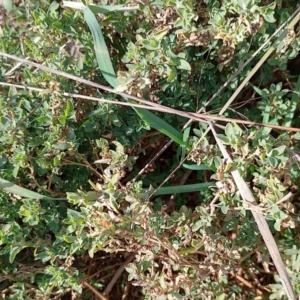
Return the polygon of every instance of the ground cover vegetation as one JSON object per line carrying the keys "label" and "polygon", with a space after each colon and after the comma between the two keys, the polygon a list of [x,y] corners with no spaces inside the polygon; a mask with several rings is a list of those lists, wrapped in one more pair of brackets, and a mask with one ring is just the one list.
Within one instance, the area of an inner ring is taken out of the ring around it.
{"label": "ground cover vegetation", "polygon": [[[299,94],[300,90],[300,34],[298,1],[240,0],[209,1],[190,0],[100,1],[91,2],[2,0],[0,12],[0,57],[1,79],[0,90],[0,294],[1,299],[228,299],[294,299],[300,294],[299,189],[300,139]],[[218,114],[228,119],[213,121]],[[267,221],[265,225],[256,224],[259,218]],[[191,111],[207,115],[190,115]],[[267,236],[270,227],[272,242]]]}

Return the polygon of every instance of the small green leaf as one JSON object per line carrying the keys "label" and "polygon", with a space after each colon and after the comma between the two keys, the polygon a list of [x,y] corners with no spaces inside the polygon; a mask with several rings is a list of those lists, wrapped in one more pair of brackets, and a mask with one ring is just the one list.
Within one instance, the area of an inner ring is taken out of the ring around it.
{"label": "small green leaf", "polygon": [[68,201],[72,203],[73,204],[79,204],[82,200],[83,202],[83,197],[79,194],[77,193],[67,192],[67,197]]}
{"label": "small green leaf", "polygon": [[191,67],[189,63],[185,60],[183,59],[179,59],[179,63],[178,68],[179,69],[190,71],[191,71]]}
{"label": "small green leaf", "polygon": [[30,217],[32,213],[31,212],[30,208],[28,206],[24,205],[23,204],[20,208],[19,213],[21,216],[26,217]]}
{"label": "small green leaf", "polygon": [[76,241],[77,237],[71,236],[64,236],[63,238],[65,242],[70,243],[74,243],[72,242]]}
{"label": "small green leaf", "polygon": [[284,253],[287,255],[291,255],[289,256],[294,255],[298,255],[299,254],[300,256],[300,250],[298,249],[287,249],[283,251],[285,252]]}
{"label": "small green leaf", "polygon": [[41,116],[35,119],[38,123],[44,124],[42,125],[46,126],[50,125],[51,121],[51,118],[48,116]]}
{"label": "small green leaf", "polygon": [[267,14],[263,16],[264,18],[267,22],[272,23],[276,22],[276,20],[273,15],[274,14]]}
{"label": "small green leaf", "polygon": [[218,134],[217,137],[225,144],[230,144],[230,141],[228,137],[222,134]]}
{"label": "small green leaf", "polygon": [[252,85],[252,86],[256,93],[260,95],[260,96],[264,98],[269,96],[269,94],[270,94],[268,90],[264,89],[262,90],[257,87]]}
{"label": "small green leaf", "polygon": [[203,221],[202,220],[198,220],[192,227],[193,228],[191,228],[193,232],[195,232],[199,230],[203,225]]}
{"label": "small green leaf", "polygon": [[158,50],[160,47],[160,42],[154,39],[150,39],[148,40],[146,39],[142,41],[142,44],[146,49],[151,50]]}
{"label": "small green leaf", "polygon": [[17,89],[13,86],[12,85],[9,89],[8,95],[10,99],[12,99],[16,97],[17,95]]}
{"label": "small green leaf", "polygon": [[28,143],[28,146],[31,147],[35,147],[39,146],[43,143],[43,139],[40,137],[34,137],[36,138],[32,138]]}
{"label": "small green leaf", "polygon": [[12,263],[14,262],[16,255],[24,248],[19,246],[15,246],[10,249],[9,262]]}
{"label": "small green leaf", "polygon": [[3,156],[0,156],[0,168],[3,168],[4,166],[7,162],[7,157],[5,155],[1,155]]}
{"label": "small green leaf", "polygon": [[286,146],[284,145],[282,145],[278,147],[273,149],[268,153],[268,157],[273,158],[277,158],[277,157],[282,155],[284,152],[286,148]]}
{"label": "small green leaf", "polygon": [[10,119],[6,117],[2,116],[0,118],[0,131],[7,131],[9,126],[11,126],[11,122],[12,123]]}
{"label": "small green leaf", "polygon": [[50,260],[51,258],[51,256],[46,252],[41,252],[35,255],[35,260],[42,260],[42,262],[46,262]]}
{"label": "small green leaf", "polygon": [[20,167],[20,165],[18,164],[16,164],[13,170],[13,173],[12,174],[14,178],[17,178],[18,176],[19,171]]}
{"label": "small green leaf", "polygon": [[234,132],[234,129],[232,124],[230,123],[229,122],[226,126],[225,131],[226,136],[229,137],[233,136]]}
{"label": "small green leaf", "polygon": [[276,6],[276,2],[274,2],[266,6],[260,8],[261,12],[261,13],[264,18],[267,22],[272,23],[276,22],[276,19],[274,17],[274,11]]}
{"label": "small green leaf", "polygon": [[88,201],[91,202],[95,201],[99,199],[99,193],[97,192],[89,191],[88,193],[87,191],[86,199],[84,199]]}
{"label": "small green leaf", "polygon": [[166,27],[156,32],[153,36],[156,40],[161,40],[169,31],[169,27]]}
{"label": "small green leaf", "polygon": [[171,70],[168,74],[168,76],[167,81],[170,82],[171,82],[176,78],[177,74],[176,68],[172,67],[170,68]]}
{"label": "small green leaf", "polygon": [[223,293],[221,294],[217,296],[216,295],[216,300],[222,300],[226,299],[226,295],[227,294]]}
{"label": "small green leaf", "polygon": [[141,263],[141,267],[142,271],[146,271],[151,265],[152,262],[150,261],[142,261]]}
{"label": "small green leaf", "polygon": [[2,3],[3,6],[8,13],[9,13],[14,9],[14,5],[12,0],[3,0]]}
{"label": "small green leaf", "polygon": [[223,214],[227,214],[229,209],[229,206],[225,204],[222,204],[221,206],[221,210]]}
{"label": "small green leaf", "polygon": [[52,1],[52,2],[49,7],[48,12],[49,13],[51,14],[56,11],[59,7],[59,3],[55,1]]}
{"label": "small green leaf", "polygon": [[59,142],[53,145],[53,147],[54,149],[63,151],[68,149],[68,143],[66,142]]}
{"label": "small green leaf", "polygon": [[74,110],[73,103],[69,100],[67,100],[67,105],[65,111],[65,113],[64,111],[66,117],[70,118],[74,112]]}
{"label": "small green leaf", "polygon": [[237,228],[238,224],[238,222],[237,218],[232,218],[223,225],[222,230],[225,232],[231,231]]}
{"label": "small green leaf", "polygon": [[276,231],[280,232],[281,223],[280,219],[277,219],[274,224],[274,229],[275,227]]}
{"label": "small green leaf", "polygon": [[59,119],[60,124],[65,125],[66,125],[67,119],[67,118],[64,114],[63,116],[59,116],[58,121]]}
{"label": "small green leaf", "polygon": [[77,69],[81,71],[82,69],[83,71],[84,61],[84,60],[82,56],[80,56],[77,60],[76,65]]}

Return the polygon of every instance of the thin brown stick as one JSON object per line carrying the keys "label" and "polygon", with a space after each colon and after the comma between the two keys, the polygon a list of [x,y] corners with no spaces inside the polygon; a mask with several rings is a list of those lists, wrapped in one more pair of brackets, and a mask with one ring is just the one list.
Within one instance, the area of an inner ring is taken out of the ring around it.
{"label": "thin brown stick", "polygon": [[94,293],[98,298],[99,299],[104,300],[108,300],[108,298],[103,295],[95,289],[95,288],[85,281],[83,281],[82,284]]}
{"label": "thin brown stick", "polygon": [[[259,212],[255,210],[251,210],[252,214],[254,218],[258,228],[265,243],[279,275],[284,289],[287,295],[290,300],[296,300],[296,296],[284,263],[282,259],[278,248],[274,238],[266,221],[263,215]],[[256,201],[250,189],[244,180],[240,175],[238,170],[232,170],[231,173],[234,180],[242,198],[245,202],[255,206],[257,205]],[[217,136],[217,134],[211,122],[210,124],[210,128],[221,151],[223,156],[227,161],[232,163],[232,160],[226,149],[221,141]]]}
{"label": "thin brown stick", "polygon": [[105,289],[104,291],[104,295],[109,295],[113,287],[119,278],[122,274],[126,266],[135,258],[136,254],[137,253],[134,253],[130,254],[123,265],[119,267],[117,271],[115,273],[112,279]]}
{"label": "thin brown stick", "polygon": [[251,283],[247,280],[241,276],[237,274],[234,274],[234,272],[230,272],[230,274],[243,284],[249,288],[255,291],[258,295],[262,296],[263,294],[263,292],[257,288]]}
{"label": "thin brown stick", "polygon": [[125,300],[126,299],[128,295],[130,290],[131,284],[130,282],[127,282],[125,286],[124,291],[122,296],[122,300]]}
{"label": "thin brown stick", "polygon": [[[288,127],[276,125],[266,124],[251,121],[241,120],[206,114],[201,114],[189,112],[184,112],[151,102],[141,98],[117,91],[113,89],[93,82],[68,73],[57,70],[44,66],[40,64],[29,61],[25,59],[19,58],[13,55],[7,54],[1,51],[0,50],[0,55],[22,62],[25,64],[39,68],[45,71],[77,81],[88,85],[108,91],[139,102],[148,105],[147,109],[152,110],[161,111],[169,113],[173,113],[180,116],[186,117],[186,118],[202,122],[205,122],[206,119],[211,120],[217,120],[225,122],[233,122],[243,124],[261,126],[276,129],[289,131],[300,132],[300,128]],[[87,99],[100,100],[102,100],[98,98],[94,97],[83,96]],[[77,94],[65,93],[71,97],[77,97]],[[131,106],[139,107],[136,103],[127,103]],[[122,103],[117,101],[118,104]],[[148,107],[150,106],[155,108]]]}
{"label": "thin brown stick", "polygon": [[[91,275],[87,275],[89,276],[85,278],[92,279],[94,277],[107,270],[112,269],[117,266],[122,265],[123,265],[122,261],[121,263],[117,263],[113,265],[110,265],[104,268],[102,268],[93,274]],[[111,275],[110,273],[109,275]]]}
{"label": "thin brown stick", "polygon": [[21,62],[25,64],[42,70],[56,75],[71,79],[72,80],[103,90],[131,99],[154,107],[160,107],[160,105],[156,103],[148,101],[144,99],[118,91],[114,89],[82,78],[65,72],[48,67],[45,66],[41,64],[30,61],[26,59],[20,58],[14,55],[11,55],[0,51],[0,55],[17,61]]}
{"label": "thin brown stick", "polygon": [[[16,64],[13,68],[6,72],[3,76],[6,77],[11,76],[17,69],[21,67],[23,63],[20,63],[20,62]],[[30,57],[25,58],[27,59]]]}
{"label": "thin brown stick", "polygon": [[210,206],[210,215],[214,215],[213,214],[215,210],[215,204],[219,199],[219,192],[217,192],[214,198],[211,202],[209,206]]}
{"label": "thin brown stick", "polygon": [[276,203],[276,205],[280,204],[286,201],[287,201],[294,196],[295,196],[295,194],[291,192],[290,192],[286,195],[280,200]]}
{"label": "thin brown stick", "polygon": [[[167,144],[162,147],[148,163],[141,169],[132,181],[133,182],[135,182],[138,178],[138,177],[142,175],[147,168],[148,170],[148,168],[162,153],[171,145],[173,141],[171,139]],[[150,195],[149,199],[151,197]]]}

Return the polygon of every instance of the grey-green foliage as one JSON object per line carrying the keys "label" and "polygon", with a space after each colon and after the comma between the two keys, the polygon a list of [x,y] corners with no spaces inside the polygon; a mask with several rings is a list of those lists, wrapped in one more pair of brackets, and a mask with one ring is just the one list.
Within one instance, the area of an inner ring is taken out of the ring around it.
{"label": "grey-green foliage", "polygon": [[[87,88],[74,82],[22,65],[13,76],[2,80],[46,88],[42,93],[3,88],[0,100],[0,177],[48,196],[59,197],[67,193],[68,201],[38,200],[34,197],[21,199],[16,191],[13,195],[1,191],[0,206],[0,260],[1,278],[0,289],[13,299],[31,299],[70,296],[81,298],[91,296],[81,285],[83,279],[101,290],[110,279],[99,280],[96,275],[103,270],[103,278],[110,278],[116,269],[109,259],[102,259],[107,252],[116,261],[122,254],[136,253],[135,259],[126,268],[126,272],[118,286],[122,291],[124,281],[128,278],[133,285],[141,287],[146,299],[231,299],[244,297],[246,293],[229,274],[242,266],[246,271],[258,265],[255,255],[248,257],[248,253],[258,253],[267,262],[268,257],[253,220],[235,188],[230,175],[231,168],[238,168],[244,178],[251,183],[263,214],[269,219],[280,250],[286,260],[296,292],[300,294],[297,203],[278,203],[293,184],[299,184],[299,168],[286,152],[287,148],[298,152],[299,134],[279,134],[276,140],[270,140],[265,130],[253,128],[246,129],[230,123],[220,138],[232,152],[235,162],[231,165],[224,162],[216,145],[207,138],[198,143],[207,125],[193,126],[189,137],[183,136],[183,145],[190,161],[185,166],[196,172],[198,196],[186,200],[177,195],[176,201],[181,205],[168,214],[163,205],[155,205],[148,199],[152,189],[150,185],[157,186],[171,171],[163,166],[173,166],[176,157],[168,155],[161,160],[162,168],[145,177],[143,182],[123,182],[138,169],[137,159],[145,160],[141,153],[147,152],[151,139],[141,139],[147,125],[133,110],[114,105],[81,101],[62,96],[62,92],[75,92],[115,99],[115,95]],[[139,4],[139,10],[126,12],[115,11],[98,17],[114,70],[118,76],[118,88],[182,110],[194,111],[212,96],[237,68],[243,62],[265,41],[278,25],[274,20],[284,21],[296,7],[296,1],[277,7],[269,1],[215,1],[158,0]],[[54,68],[60,69],[106,85],[105,78],[98,69],[92,37],[81,13],[59,8],[58,2],[32,1],[29,12],[22,3],[15,12],[23,26],[15,27],[6,24],[1,31],[0,47],[3,51],[36,60]],[[276,53],[269,61],[269,66],[259,79],[254,90],[262,99],[256,107],[247,107],[249,116],[257,121],[295,123],[298,109],[290,89],[283,83],[268,84],[275,65],[284,70],[288,59],[295,58],[299,51],[299,38],[295,37],[286,53]],[[246,67],[240,75],[208,109],[220,109],[250,69]],[[175,116],[159,114],[161,118],[178,131],[183,120]],[[12,61],[1,58],[1,77],[15,65]],[[271,285],[274,300],[282,296],[282,286],[275,277],[276,284]],[[104,261],[103,268],[97,268],[95,278],[89,271],[98,260]],[[201,190],[212,180],[217,182],[217,187]],[[170,187],[171,193],[194,187]],[[217,192],[220,200],[214,206],[210,204]],[[252,289],[247,295],[250,300],[257,296]],[[155,202],[165,204],[163,196]],[[296,86],[294,95],[300,90]]]}

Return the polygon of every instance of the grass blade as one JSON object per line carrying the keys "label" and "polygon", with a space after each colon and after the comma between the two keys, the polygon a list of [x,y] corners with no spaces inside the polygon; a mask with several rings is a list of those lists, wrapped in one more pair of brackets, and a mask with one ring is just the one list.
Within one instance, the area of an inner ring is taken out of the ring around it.
{"label": "grass blade", "polygon": [[285,126],[290,127],[294,118],[295,111],[296,111],[299,100],[300,90],[300,75],[299,75],[295,88],[294,92],[291,99],[291,103],[290,107],[289,107],[284,121],[282,125]]}
{"label": "grass blade", "polygon": [[94,5],[95,4],[85,5],[84,3],[71,1],[67,1],[63,0],[62,3],[63,7],[67,7],[72,8],[78,10],[85,10],[87,6],[88,7],[96,14],[101,13],[101,14],[105,14],[116,11],[134,11],[139,9],[138,5],[134,6],[130,6],[126,7],[125,4],[111,5],[106,5],[102,4]]}
{"label": "grass blade", "polygon": [[87,7],[84,12],[84,18],[89,27],[93,37],[94,44],[94,48],[98,65],[100,70],[104,77],[107,81],[112,87],[117,87],[117,82],[116,75],[113,68],[110,57],[104,38],[100,27],[97,20],[92,11]]}
{"label": "grass blade", "polygon": [[179,145],[186,145],[186,144],[183,140],[183,135],[173,127],[167,123],[162,119],[149,111],[144,109],[139,109],[135,109],[136,112],[144,122],[145,122],[151,127],[161,132],[166,135]]}
{"label": "grass blade", "polygon": [[[188,139],[190,134],[191,126],[188,126],[188,127],[184,129],[183,136],[183,140],[186,146],[188,146]],[[179,160],[183,161],[184,157],[185,159],[187,147],[181,147],[181,159]]]}
{"label": "grass blade", "polygon": [[187,193],[200,191],[208,189],[210,187],[215,186],[215,183],[213,182],[205,182],[207,183],[203,183],[186,185],[173,186],[163,187],[159,188],[154,194],[154,196],[170,194],[172,194]]}
{"label": "grass blade", "polygon": [[12,193],[16,195],[18,195],[24,198],[31,199],[36,199],[55,200],[67,200],[67,198],[54,198],[43,195],[40,194],[27,189],[19,186],[13,183],[2,178],[0,178],[0,189],[2,189],[6,191],[7,192]]}
{"label": "grass blade", "polygon": [[203,164],[199,165],[195,164],[183,164],[183,167],[190,170],[197,170],[195,171],[204,170],[212,170],[209,167]]}
{"label": "grass blade", "polygon": [[92,12],[96,14],[99,13],[105,14],[107,13],[116,11],[123,7],[126,4],[118,5],[106,5],[100,4],[98,5],[88,5],[88,7]]}
{"label": "grass blade", "polygon": [[[84,12],[84,18],[88,25],[91,31],[93,37],[95,52],[97,60],[98,66],[104,77],[111,86],[115,88],[117,87],[117,80],[116,76],[110,57],[109,52],[104,39],[100,26],[96,18],[91,10],[87,7]],[[157,116],[147,110],[143,109],[138,109],[134,109],[141,119],[145,122],[151,127],[163,133],[172,139],[172,140],[181,145],[187,144],[183,141],[183,135],[173,127]],[[124,98],[126,101],[136,103],[132,100],[128,100],[127,98]]]}

